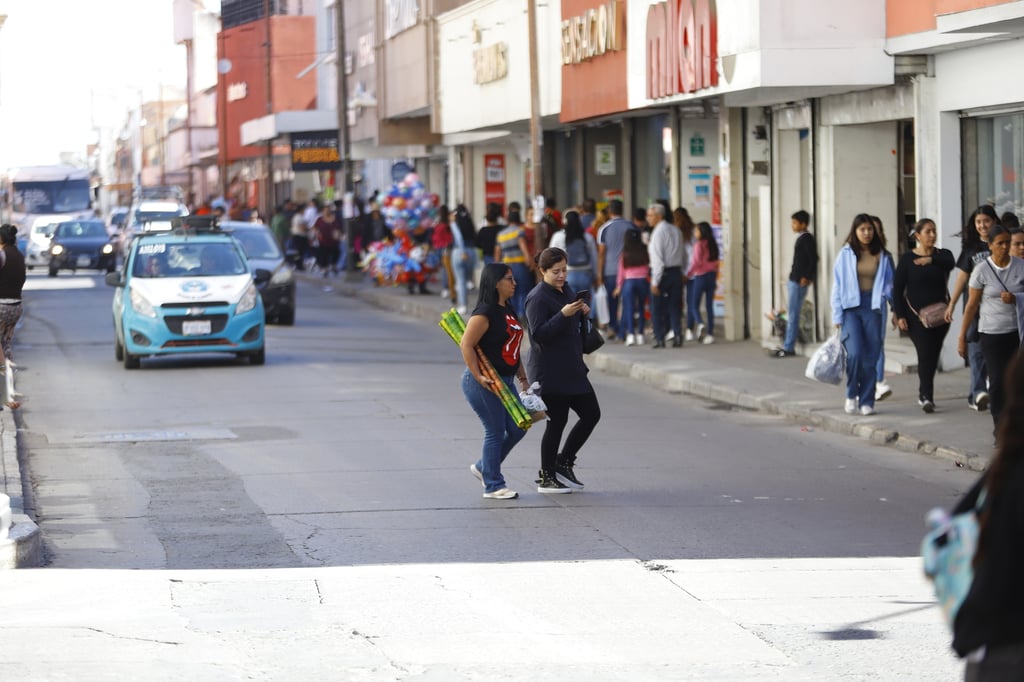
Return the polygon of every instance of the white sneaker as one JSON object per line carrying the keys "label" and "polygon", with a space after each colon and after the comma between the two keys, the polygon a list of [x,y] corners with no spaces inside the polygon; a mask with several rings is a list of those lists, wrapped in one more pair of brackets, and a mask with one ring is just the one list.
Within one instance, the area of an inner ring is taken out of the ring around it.
{"label": "white sneaker", "polygon": [[518,493],[508,488],[503,488],[496,491],[483,493],[482,497],[488,499],[514,499],[518,497]]}
{"label": "white sneaker", "polygon": [[626,346],[631,346],[636,345],[636,340],[634,335],[632,334],[627,334],[626,340],[625,343]]}
{"label": "white sneaker", "polygon": [[635,338],[636,338],[636,345],[640,346],[644,344],[644,335],[642,334],[637,334]]}
{"label": "white sneaker", "polygon": [[883,382],[877,382],[875,395],[876,401],[880,401],[892,395],[892,389],[887,383]]}
{"label": "white sneaker", "polygon": [[443,289],[439,295],[443,298],[449,298],[449,290],[447,289]]}
{"label": "white sneaker", "polygon": [[844,405],[844,411],[848,414],[854,414],[857,409],[857,398],[846,398]]}
{"label": "white sneaker", "polygon": [[457,311],[460,315],[464,315],[468,312],[466,306],[458,306]]}
{"label": "white sneaker", "polygon": [[485,483],[483,479],[482,472],[477,468],[475,463],[471,464],[469,468],[472,475],[477,478],[480,482],[482,487],[485,487]]}
{"label": "white sneaker", "polygon": [[705,325],[701,322],[697,327],[695,335],[698,340],[702,340],[704,336],[705,329]]}
{"label": "white sneaker", "polygon": [[694,339],[694,335],[692,331],[693,330],[687,329],[684,336],[685,341],[693,341]]}
{"label": "white sneaker", "polygon": [[860,409],[860,413],[864,416],[870,416],[876,413],[872,406],[862,406]]}
{"label": "white sneaker", "polygon": [[703,338],[704,339],[700,342],[705,345],[710,345],[714,343],[714,337],[710,335],[708,335]]}
{"label": "white sneaker", "polygon": [[670,341],[674,339],[675,337],[674,331],[670,330],[669,330],[665,337],[665,341]]}

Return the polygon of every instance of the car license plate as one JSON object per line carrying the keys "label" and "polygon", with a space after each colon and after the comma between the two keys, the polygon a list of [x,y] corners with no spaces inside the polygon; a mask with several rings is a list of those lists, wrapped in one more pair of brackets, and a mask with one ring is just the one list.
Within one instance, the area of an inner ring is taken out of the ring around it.
{"label": "car license plate", "polygon": [[77,261],[78,267],[88,267],[91,262],[91,258],[86,255],[79,255]]}
{"label": "car license plate", "polygon": [[211,333],[212,329],[210,320],[185,320],[182,324],[182,334],[188,336],[203,335],[207,335]]}

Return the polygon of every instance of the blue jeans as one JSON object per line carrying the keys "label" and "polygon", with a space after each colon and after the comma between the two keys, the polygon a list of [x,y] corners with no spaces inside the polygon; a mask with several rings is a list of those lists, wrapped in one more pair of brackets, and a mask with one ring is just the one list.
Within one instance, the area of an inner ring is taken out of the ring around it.
{"label": "blue jeans", "polygon": [[[625,279],[620,293],[622,316],[619,326],[621,334],[630,334],[643,333],[643,318],[645,302],[650,293],[650,285],[646,278]],[[633,319],[636,315],[640,316],[639,322]]]}
{"label": "blue jeans", "polygon": [[683,300],[685,304],[686,326],[687,330],[695,331],[697,322],[693,307],[691,303],[694,285],[694,281],[688,278],[684,283],[684,287]]}
{"label": "blue jeans", "polygon": [[799,282],[789,281],[787,283],[788,302],[787,313],[787,324],[785,336],[783,344],[783,349],[788,352],[795,352],[795,345],[798,337],[800,318],[800,313],[809,288],[809,286],[801,286]]}
{"label": "blue jeans", "polygon": [[528,294],[534,285],[534,277],[528,266],[524,263],[510,263],[509,265],[516,284],[515,292],[510,300],[511,306],[520,320],[525,323],[525,302]]}
{"label": "blue jeans", "polygon": [[888,317],[888,305],[884,298],[881,303],[881,316],[880,339],[879,353],[876,365],[876,377],[877,383],[884,383],[885,352],[884,347],[884,343],[887,325],[886,321]]}
{"label": "blue jeans", "polygon": [[841,339],[847,354],[846,369],[847,382],[846,395],[847,399],[858,398],[860,407],[873,407],[875,403],[876,369],[880,350],[882,334],[882,312],[871,308],[872,291],[861,292],[861,302],[858,307],[845,309],[842,326]]}
{"label": "blue jeans", "polygon": [[[976,396],[981,392],[988,392],[988,374],[986,361],[980,341],[967,343],[968,356],[970,367],[970,393],[968,397],[969,404],[974,404]],[[977,319],[968,327],[968,338],[974,334],[978,324]]]}
{"label": "blue jeans", "polygon": [[474,273],[476,264],[475,249],[453,248],[451,255],[451,262],[454,273],[457,305],[461,308],[467,307],[467,283],[473,280]]}
{"label": "blue jeans", "polygon": [[617,273],[606,273],[603,278],[607,295],[609,314],[609,328],[615,331],[620,338],[624,338],[624,334],[621,329],[619,321],[619,302],[620,298],[613,295],[617,278]]}
{"label": "blue jeans", "polygon": [[701,316],[700,305],[702,296],[705,300],[705,304],[707,320],[705,331],[708,336],[714,336],[714,295],[717,284],[717,270],[694,277],[690,295],[691,299],[688,303],[696,324],[705,322]]}
{"label": "blue jeans", "polygon": [[[484,427],[484,438],[481,458],[476,462],[476,467],[482,474],[486,492],[494,492],[507,486],[501,471],[501,465],[512,449],[525,436],[525,431],[519,428],[496,395],[479,384],[467,368],[462,377],[462,389],[467,401],[480,419]],[[515,393],[512,377],[504,378],[507,385]]]}

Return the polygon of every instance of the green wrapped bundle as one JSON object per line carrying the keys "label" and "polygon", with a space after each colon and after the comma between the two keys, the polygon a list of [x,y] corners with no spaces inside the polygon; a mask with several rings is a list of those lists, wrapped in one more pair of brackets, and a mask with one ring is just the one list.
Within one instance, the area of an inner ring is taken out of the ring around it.
{"label": "green wrapped bundle", "polygon": [[[528,412],[519,399],[497,373],[478,345],[475,349],[482,374],[491,380],[490,389],[500,400],[519,428],[526,430],[532,425],[533,421]],[[456,344],[460,346],[465,330],[465,322],[457,310],[453,308],[442,314],[439,325]]]}

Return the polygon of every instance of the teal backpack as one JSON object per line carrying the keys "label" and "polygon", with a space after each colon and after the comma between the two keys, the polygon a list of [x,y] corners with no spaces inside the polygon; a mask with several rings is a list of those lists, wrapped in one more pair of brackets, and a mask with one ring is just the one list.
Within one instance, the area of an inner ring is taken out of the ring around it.
{"label": "teal backpack", "polygon": [[974,507],[964,512],[950,516],[943,508],[932,509],[927,516],[928,531],[922,543],[922,555],[925,574],[933,583],[937,599],[948,626],[952,630],[956,616],[972,585],[974,574],[972,564],[977,548],[979,536],[979,517],[986,495],[983,487]]}

